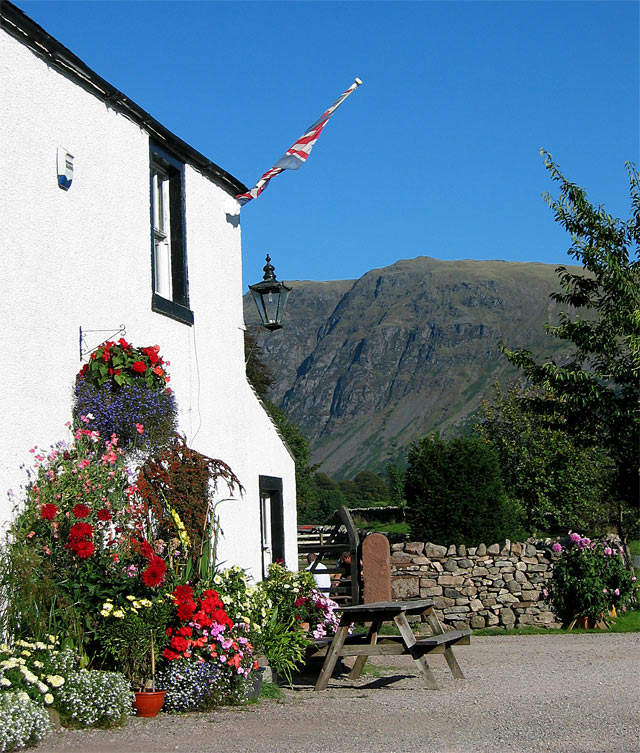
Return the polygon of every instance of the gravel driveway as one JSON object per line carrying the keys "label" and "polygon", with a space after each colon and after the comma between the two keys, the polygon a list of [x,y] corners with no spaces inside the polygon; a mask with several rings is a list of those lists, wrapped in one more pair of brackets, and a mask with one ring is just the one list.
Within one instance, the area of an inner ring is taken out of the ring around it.
{"label": "gravel driveway", "polygon": [[326,692],[314,693],[310,682],[285,689],[284,700],[202,714],[176,715],[162,714],[155,719],[132,718],[125,728],[114,730],[57,731],[48,736],[36,752],[81,751],[88,753],[163,753],[170,750],[191,753],[528,753],[640,753],[640,633],[502,637],[473,637],[470,646],[457,647],[456,654],[467,679],[454,681],[441,655],[430,658],[430,663],[443,690],[425,690],[410,657],[378,657],[374,663],[383,668],[379,677],[367,676],[353,683],[345,676],[331,681]]}

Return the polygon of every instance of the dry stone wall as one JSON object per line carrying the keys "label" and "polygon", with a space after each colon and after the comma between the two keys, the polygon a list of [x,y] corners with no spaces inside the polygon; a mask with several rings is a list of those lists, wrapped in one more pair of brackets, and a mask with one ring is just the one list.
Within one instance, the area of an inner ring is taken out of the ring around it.
{"label": "dry stone wall", "polygon": [[494,627],[509,628],[528,625],[552,628],[561,628],[561,622],[544,599],[544,591],[552,575],[553,563],[557,556],[550,549],[551,542],[531,541],[523,543],[506,542],[489,546],[467,547],[463,545],[445,547],[429,543],[411,542],[393,544],[391,548],[391,583],[393,599],[430,598],[434,600],[437,615],[446,628],[455,629]]}

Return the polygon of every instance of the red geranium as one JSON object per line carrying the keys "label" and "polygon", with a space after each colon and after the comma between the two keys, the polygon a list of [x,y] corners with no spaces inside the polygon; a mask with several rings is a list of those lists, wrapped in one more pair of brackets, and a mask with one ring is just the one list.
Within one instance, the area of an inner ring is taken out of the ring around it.
{"label": "red geranium", "polygon": [[41,512],[41,517],[48,520],[52,520],[58,513],[58,508],[55,504],[51,503],[52,504],[46,504],[42,507]]}
{"label": "red geranium", "polygon": [[97,511],[96,516],[98,520],[103,521],[110,521],[112,518],[111,512],[106,508],[104,508]]}
{"label": "red geranium", "polygon": [[164,581],[166,570],[166,564],[162,558],[154,555],[150,560],[150,563],[148,567],[142,575],[142,580],[144,584],[150,587],[155,587],[160,585]]}
{"label": "red geranium", "polygon": [[87,505],[79,503],[73,507],[73,515],[77,518],[83,519],[89,516],[91,511]]}
{"label": "red geranium", "polygon": [[184,584],[176,587],[172,594],[177,603],[183,603],[181,602],[192,600],[194,592],[192,587],[186,584]]}
{"label": "red geranium", "polygon": [[146,371],[147,367],[145,363],[141,361],[137,361],[132,364],[132,369],[135,373],[140,374],[144,373]]}
{"label": "red geranium", "polygon": [[187,638],[177,635],[172,637],[170,643],[172,648],[178,651],[183,652],[189,648],[190,642]]}
{"label": "red geranium", "polygon": [[177,605],[177,613],[178,617],[181,621],[185,621],[190,620],[193,615],[196,608],[196,603],[192,600],[182,602]]}

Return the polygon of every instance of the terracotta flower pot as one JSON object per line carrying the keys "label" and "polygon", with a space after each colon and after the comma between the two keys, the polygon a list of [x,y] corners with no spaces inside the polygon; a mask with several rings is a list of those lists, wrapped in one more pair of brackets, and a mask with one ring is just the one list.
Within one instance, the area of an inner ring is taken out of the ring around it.
{"label": "terracotta flower pot", "polygon": [[158,691],[143,691],[135,692],[135,698],[134,705],[136,709],[136,715],[142,717],[155,717],[159,712],[163,705],[166,693],[165,689]]}

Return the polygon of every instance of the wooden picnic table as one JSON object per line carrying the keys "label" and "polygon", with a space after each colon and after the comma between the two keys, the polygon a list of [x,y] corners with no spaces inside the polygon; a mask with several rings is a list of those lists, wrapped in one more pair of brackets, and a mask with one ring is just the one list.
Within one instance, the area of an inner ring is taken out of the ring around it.
{"label": "wooden picnic table", "polygon": [[[429,599],[403,601],[379,602],[349,606],[340,608],[340,624],[327,650],[325,660],[314,689],[318,691],[325,690],[339,658],[345,656],[357,656],[356,661],[349,675],[350,679],[357,679],[360,675],[368,656],[391,655],[411,655],[421,673],[427,688],[437,690],[439,687],[426,659],[426,654],[442,652],[455,679],[465,679],[453,652],[453,645],[469,644],[472,630],[457,630],[445,632],[434,611],[434,602]],[[424,615],[432,630],[433,635],[418,639],[414,634],[406,616]],[[380,627],[384,621],[393,621],[399,629],[400,636],[379,636]],[[367,635],[348,635],[352,622],[371,623]]]}

